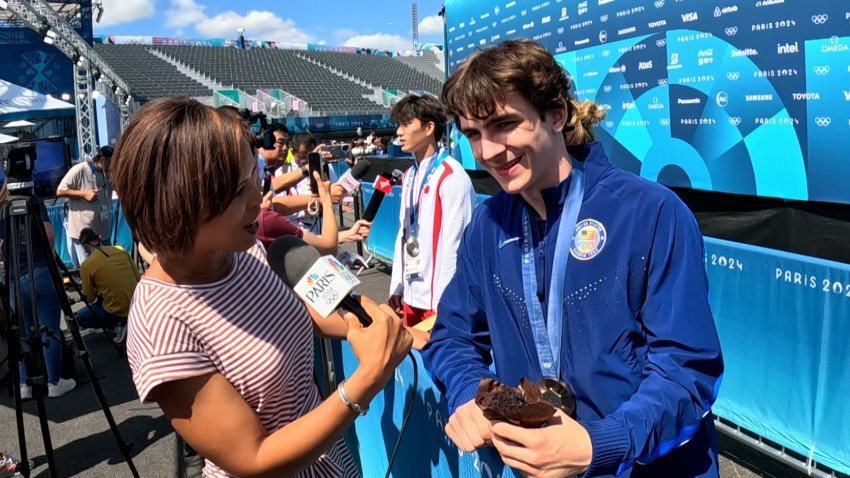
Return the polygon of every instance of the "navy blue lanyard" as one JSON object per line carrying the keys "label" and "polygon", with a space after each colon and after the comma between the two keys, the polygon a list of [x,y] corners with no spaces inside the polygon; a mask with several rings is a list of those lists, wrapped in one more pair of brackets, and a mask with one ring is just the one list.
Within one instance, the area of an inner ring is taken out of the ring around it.
{"label": "navy blue lanyard", "polygon": [[415,162],[412,167],[414,170],[413,180],[410,185],[410,191],[408,207],[408,213],[410,229],[409,237],[416,237],[418,230],[417,218],[421,201],[422,194],[426,185],[427,185],[439,166],[448,156],[448,151],[444,150],[434,154],[432,158],[437,157],[431,163],[419,189],[418,200],[414,201],[414,192],[416,175],[418,172],[418,166]]}
{"label": "navy blue lanyard", "polygon": [[544,377],[560,380],[560,355],[563,320],[563,291],[571,241],[583,200],[584,188],[584,172],[582,163],[573,162],[572,177],[566,202],[562,210],[556,239],[552,275],[547,296],[547,320],[544,319],[540,302],[537,296],[537,278],[529,214],[527,208],[523,208],[523,230],[524,240],[522,250],[522,264],[523,288],[541,371]]}

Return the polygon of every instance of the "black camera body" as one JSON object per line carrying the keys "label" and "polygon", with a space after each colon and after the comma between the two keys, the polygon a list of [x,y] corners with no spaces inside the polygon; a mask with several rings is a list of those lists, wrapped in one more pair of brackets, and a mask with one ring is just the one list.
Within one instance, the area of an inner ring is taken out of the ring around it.
{"label": "black camera body", "polygon": [[34,165],[37,158],[36,148],[34,144],[30,143],[15,143],[11,145],[4,145],[0,151],[0,157],[2,157],[2,166],[6,179],[6,187],[11,191],[16,191],[34,188],[33,177]]}

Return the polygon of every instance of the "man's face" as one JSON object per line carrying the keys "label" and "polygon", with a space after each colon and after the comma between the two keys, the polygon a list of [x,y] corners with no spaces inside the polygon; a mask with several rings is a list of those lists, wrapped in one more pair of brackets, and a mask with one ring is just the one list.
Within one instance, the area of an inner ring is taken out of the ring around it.
{"label": "man's face", "polygon": [[293,158],[298,165],[302,166],[308,164],[308,153],[311,151],[306,144],[300,144],[293,152]]}
{"label": "man's face", "polygon": [[493,114],[482,120],[465,117],[459,117],[460,128],[469,141],[473,155],[478,163],[484,167],[499,183],[503,190],[511,194],[518,194],[528,191],[542,189],[543,185],[551,183],[551,164],[557,162],[559,157],[565,154],[563,135],[565,109],[561,108],[549,111],[544,120],[533,106],[521,95],[515,93],[508,96],[505,104],[496,108]]}
{"label": "man's face", "polygon": [[96,170],[104,173],[104,174],[109,172],[110,162],[111,164],[111,158],[107,158],[106,156],[101,156],[98,160],[94,161],[94,165]]}
{"label": "man's face", "polygon": [[[407,121],[402,121],[399,125],[396,131],[402,151],[409,153],[413,153],[421,151],[429,145],[433,139],[434,129],[434,122],[428,122],[423,124],[419,118],[413,118]],[[376,140],[372,143],[376,146],[381,146],[380,140]]]}
{"label": "man's face", "polygon": [[284,162],[287,156],[288,150],[289,134],[284,132],[276,131],[272,133],[275,139],[274,146],[272,149],[259,148],[259,152],[267,164],[271,166],[278,165]]}

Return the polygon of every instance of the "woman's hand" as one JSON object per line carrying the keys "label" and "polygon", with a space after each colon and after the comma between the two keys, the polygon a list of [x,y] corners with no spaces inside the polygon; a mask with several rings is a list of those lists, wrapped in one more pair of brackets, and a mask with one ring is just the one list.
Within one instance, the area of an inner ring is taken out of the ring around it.
{"label": "woman's hand", "polygon": [[318,187],[318,194],[320,202],[323,208],[333,208],[333,201],[331,193],[331,183],[328,181],[322,181],[319,172],[313,171],[313,178],[317,181]]}
{"label": "woman's hand", "polygon": [[397,316],[387,304],[378,305],[367,298],[360,296],[360,303],[374,323],[364,328],[355,315],[347,312],[343,315],[348,325],[347,339],[359,364],[358,370],[362,369],[369,376],[374,380],[379,390],[392,375],[393,371],[409,351],[413,342],[411,334],[404,328],[402,320]]}

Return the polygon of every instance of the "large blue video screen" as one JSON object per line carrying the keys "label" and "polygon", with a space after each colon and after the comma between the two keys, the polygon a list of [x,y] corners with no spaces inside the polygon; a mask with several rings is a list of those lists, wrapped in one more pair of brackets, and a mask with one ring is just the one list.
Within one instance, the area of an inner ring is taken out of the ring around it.
{"label": "large blue video screen", "polygon": [[582,1],[446,0],[446,29],[449,72],[474,50],[509,39],[535,39],[551,51],[573,79],[577,98],[595,100],[607,110],[607,117],[597,129],[597,137],[618,166],[667,185],[730,193],[850,204],[850,1],[732,0],[722,2],[694,0],[588,0]]}

